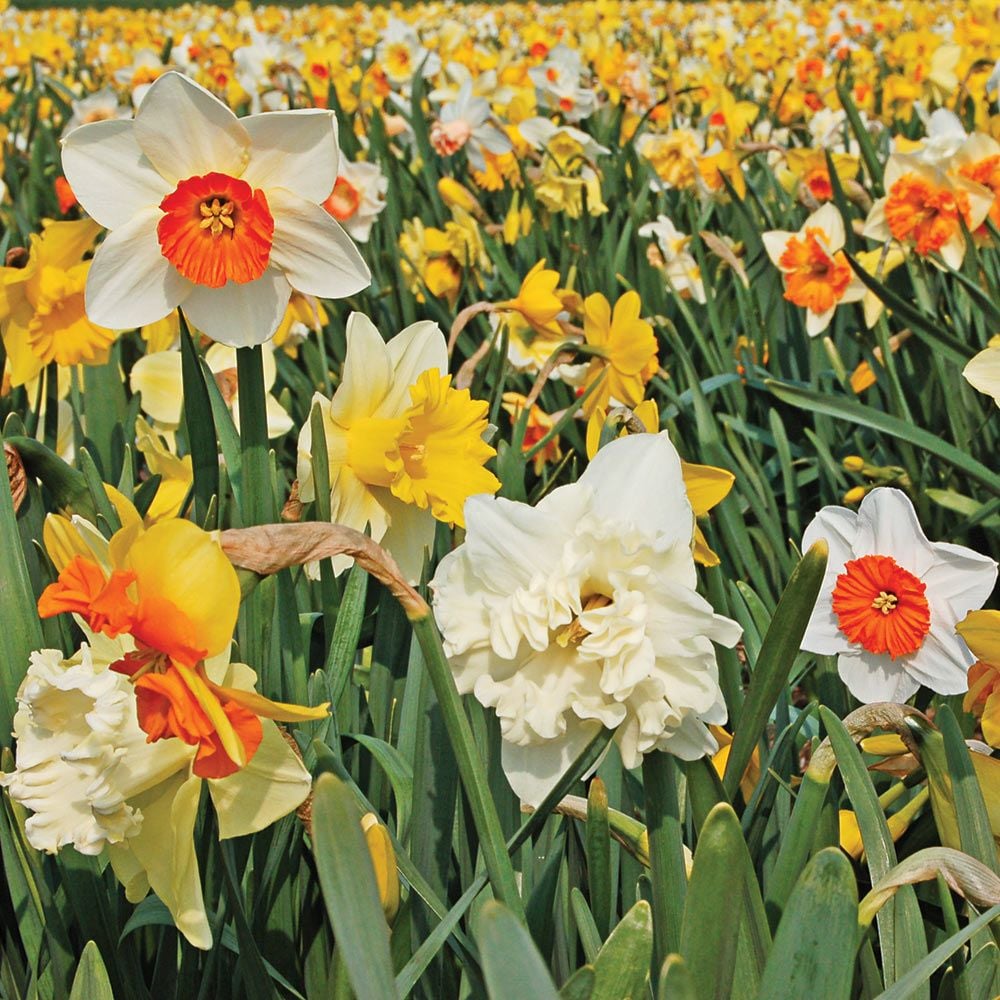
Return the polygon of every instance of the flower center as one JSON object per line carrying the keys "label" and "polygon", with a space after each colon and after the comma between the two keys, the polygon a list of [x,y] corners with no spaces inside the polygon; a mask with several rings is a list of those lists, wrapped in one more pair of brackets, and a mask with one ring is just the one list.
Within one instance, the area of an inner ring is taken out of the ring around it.
{"label": "flower center", "polygon": [[959,229],[959,216],[968,224],[970,220],[970,208],[967,195],[963,192],[954,192],[946,188],[935,187],[921,177],[907,173],[893,184],[885,204],[885,218],[893,237],[901,241],[909,240],[914,244],[918,254],[923,255],[938,251]]}
{"label": "flower center", "polygon": [[468,123],[461,118],[447,123],[435,122],[431,130],[431,143],[437,153],[442,156],[448,156],[452,155],[465,145],[471,136],[472,132]]}
{"label": "flower center", "polygon": [[165,213],[158,224],[157,231],[161,251],[182,276],[197,284],[209,287],[222,287],[228,281],[243,284],[261,278],[269,262],[274,232],[274,221],[263,192],[238,179],[222,173],[213,173],[183,179],[174,191],[163,199],[159,207]]}
{"label": "flower center", "polygon": [[358,210],[361,200],[361,195],[357,188],[342,176],[338,176],[332,192],[324,204],[326,211],[338,221],[344,221],[352,217]]}
{"label": "flower center", "polygon": [[789,239],[785,250],[779,260],[779,265],[785,272],[786,291],[784,298],[819,315],[835,307],[851,282],[851,270],[842,252],[830,256],[822,240],[826,235],[820,228],[808,227],[803,238],[794,236]]}
{"label": "flower center", "polygon": [[843,572],[837,578],[832,597],[832,606],[842,633],[852,642],[877,655],[888,653],[893,659],[916,652],[921,646],[930,628],[930,610],[925,594],[925,584],[890,557],[869,555],[846,563]]}
{"label": "flower center", "polygon": [[[555,635],[555,639],[558,645],[565,648],[571,645],[577,645],[585,639],[591,632],[581,623],[579,615],[575,617]],[[582,613],[609,606],[612,602],[613,598],[601,593],[595,593],[586,598],[582,605]]]}

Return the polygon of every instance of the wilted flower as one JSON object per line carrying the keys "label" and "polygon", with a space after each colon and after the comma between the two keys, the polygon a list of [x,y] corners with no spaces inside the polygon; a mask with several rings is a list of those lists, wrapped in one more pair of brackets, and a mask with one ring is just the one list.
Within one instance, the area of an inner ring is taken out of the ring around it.
{"label": "wilted flower", "polygon": [[216,340],[238,346],[261,343],[271,337],[281,321],[292,290],[335,299],[367,287],[371,276],[353,243],[321,206],[335,184],[338,157],[335,116],[329,110],[309,109],[237,118],[224,104],[186,77],[172,71],[156,79],[133,121],[105,121],[79,127],[63,140],[63,169],[84,210],[111,231],[96,254],[87,279],[86,308],[93,321],[117,328],[133,328],[161,319],[181,304],[191,323]]}
{"label": "wilted flower", "polygon": [[693,516],[684,488],[679,459],[666,434],[640,434],[617,440],[601,450],[576,483],[553,490],[535,507],[480,495],[466,501],[466,541],[442,560],[432,582],[435,615],[460,689],[497,711],[502,733],[502,764],[513,789],[525,801],[536,806],[600,727],[613,728],[626,768],[636,767],[645,752],[664,748],[685,759],[696,759],[717,749],[706,724],[725,722],[726,710],[719,685],[713,640],[732,647],[740,636],[738,624],[715,614],[695,589],[696,573],[691,551]]}
{"label": "wilted flower", "polygon": [[967,689],[967,672],[974,659],[955,632],[956,624],[971,610],[979,608],[991,593],[997,577],[997,563],[963,546],[927,541],[912,505],[902,491],[882,487],[870,491],[856,512],[837,506],[824,507],[806,529],[801,543],[804,551],[820,538],[828,541],[830,553],[823,584],[801,646],[812,653],[837,656],[840,678],[861,702],[906,701],[922,684],[939,694],[959,694]]}

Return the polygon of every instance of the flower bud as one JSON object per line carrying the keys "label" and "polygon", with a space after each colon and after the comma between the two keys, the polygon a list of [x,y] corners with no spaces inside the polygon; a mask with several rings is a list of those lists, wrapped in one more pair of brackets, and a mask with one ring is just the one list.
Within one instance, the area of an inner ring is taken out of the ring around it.
{"label": "flower bud", "polygon": [[379,821],[374,813],[368,812],[362,818],[361,823],[375,872],[379,895],[386,921],[391,924],[398,912],[400,901],[400,886],[396,866],[395,856],[388,830]]}
{"label": "flower bud", "polygon": [[861,472],[865,465],[864,459],[859,456],[851,455],[844,458],[842,463],[845,470],[852,472]]}
{"label": "flower bud", "polygon": [[450,177],[442,177],[438,182],[438,192],[445,203],[450,207],[458,206],[471,214],[478,214],[480,210],[479,204],[471,192],[459,182]]}
{"label": "flower bud", "polygon": [[867,494],[868,490],[865,486],[857,486],[847,491],[843,497],[844,504],[856,504],[861,502]]}

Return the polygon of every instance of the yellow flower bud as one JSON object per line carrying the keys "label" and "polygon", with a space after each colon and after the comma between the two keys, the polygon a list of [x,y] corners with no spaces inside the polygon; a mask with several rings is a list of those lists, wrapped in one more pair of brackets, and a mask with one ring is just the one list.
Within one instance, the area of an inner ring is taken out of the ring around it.
{"label": "yellow flower bud", "polygon": [[868,492],[867,488],[863,486],[857,486],[847,491],[843,497],[844,504],[856,504],[861,502]]}
{"label": "yellow flower bud", "polygon": [[457,206],[472,214],[478,214],[480,207],[478,202],[469,190],[457,181],[450,177],[442,177],[438,182],[438,192],[445,203],[450,207]]}
{"label": "yellow flower bud", "polygon": [[398,912],[400,901],[400,887],[394,851],[388,831],[374,813],[369,812],[362,817],[361,823],[373,864],[381,903],[386,920],[391,924]]}
{"label": "yellow flower bud", "polygon": [[861,472],[865,465],[864,459],[859,456],[853,455],[843,458],[843,466],[845,470],[852,472]]}

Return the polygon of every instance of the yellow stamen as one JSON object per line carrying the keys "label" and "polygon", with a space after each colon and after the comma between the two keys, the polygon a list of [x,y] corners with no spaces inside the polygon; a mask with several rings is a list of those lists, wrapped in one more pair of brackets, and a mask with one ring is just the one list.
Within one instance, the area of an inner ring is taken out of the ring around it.
{"label": "yellow stamen", "polygon": [[896,608],[898,601],[898,597],[894,594],[884,591],[880,591],[879,595],[873,600],[871,607],[882,612],[883,615],[888,615]]}

